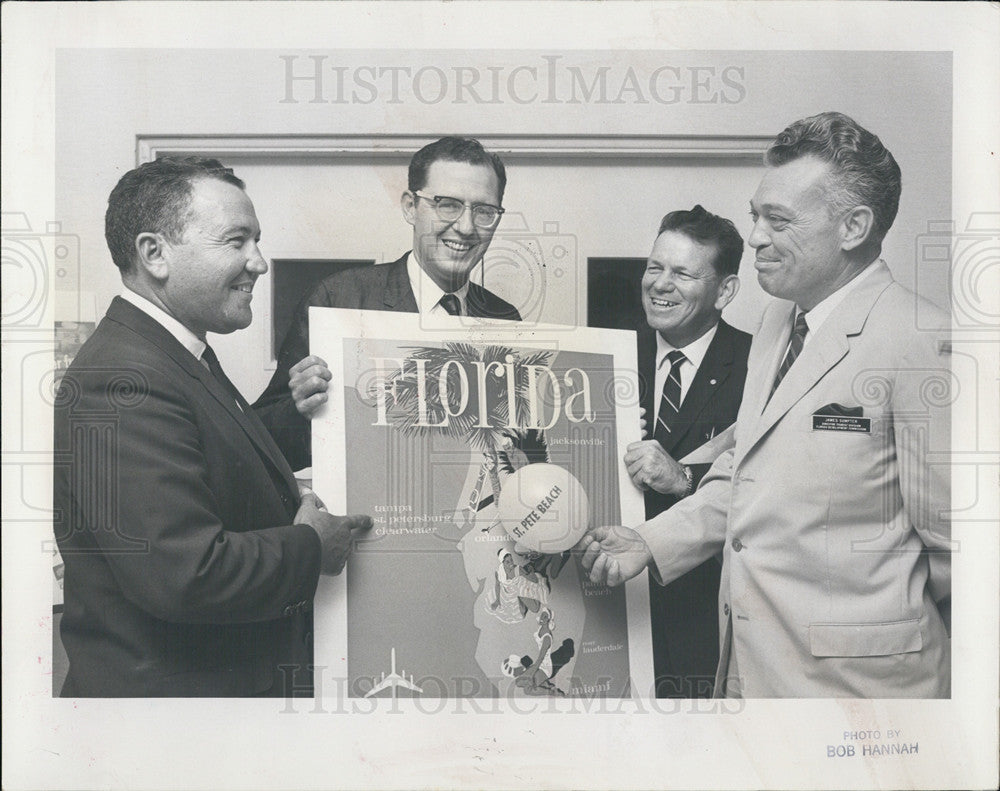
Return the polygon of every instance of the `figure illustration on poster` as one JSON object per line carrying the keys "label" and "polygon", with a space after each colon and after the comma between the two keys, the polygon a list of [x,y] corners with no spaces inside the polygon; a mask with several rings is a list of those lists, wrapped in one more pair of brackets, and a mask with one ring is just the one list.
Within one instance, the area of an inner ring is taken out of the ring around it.
{"label": "figure illustration on poster", "polygon": [[542,585],[534,571],[530,570],[530,563],[520,567],[514,560],[513,554],[504,547],[497,551],[501,562],[494,575],[495,581],[493,599],[489,604],[489,610],[503,623],[515,623],[523,621],[529,611],[537,613],[541,605],[547,604],[549,587]]}
{"label": "figure illustration on poster", "polygon": [[574,644],[572,639],[566,637],[558,649],[551,651],[555,621],[552,611],[545,607],[538,616],[539,629],[534,636],[540,652],[534,660],[529,654],[519,657],[514,653],[502,662],[502,669],[505,675],[515,679],[515,685],[530,695],[550,695],[565,696],[566,692],[555,684],[554,678],[574,655]]}

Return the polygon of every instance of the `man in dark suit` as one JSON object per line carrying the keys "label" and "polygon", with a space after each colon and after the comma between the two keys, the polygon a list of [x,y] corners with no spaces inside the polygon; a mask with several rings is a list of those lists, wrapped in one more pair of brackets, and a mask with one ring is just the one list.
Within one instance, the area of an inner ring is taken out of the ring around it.
{"label": "man in dark suit", "polygon": [[[735,297],[739,286],[737,275],[744,242],[731,222],[696,206],[689,211],[673,211],[662,220],[642,281],[642,300],[648,323],[638,333],[638,369],[652,438],[630,445],[624,460],[632,480],[644,490],[647,520],[691,494],[711,464],[683,465],[678,461],[734,423],[742,396],[751,337],[721,320],[721,311]],[[709,697],[718,660],[718,594],[721,564],[712,557],[667,586],[649,584],[657,697]]]}
{"label": "man in dark suit", "polygon": [[327,399],[326,390],[331,374],[324,360],[309,355],[308,309],[312,306],[421,313],[425,315],[452,314],[491,319],[521,320],[515,307],[469,279],[473,269],[480,263],[504,211],[501,206],[506,182],[505,167],[497,155],[486,152],[477,140],[447,136],[419,150],[409,164],[408,188],[401,196],[402,215],[413,228],[413,249],[391,264],[350,269],[328,277],[316,284],[299,306],[278,356],[275,374],[254,407],[295,470],[311,465],[310,416]]}
{"label": "man in dark suit", "polygon": [[260,227],[242,181],[214,159],[163,159],[142,165],[124,175],[111,194],[106,217],[106,238],[125,287],[63,377],[55,409],[54,472],[55,532],[65,565],[62,639],[71,665],[61,695],[76,697],[278,696],[312,692],[311,604],[319,573],[340,573],[352,547],[351,529],[371,526],[370,518],[328,515],[312,493],[301,495],[290,468],[256,416],[222,371],[205,333],[228,333],[250,325],[253,283],[268,267],[259,250]]}

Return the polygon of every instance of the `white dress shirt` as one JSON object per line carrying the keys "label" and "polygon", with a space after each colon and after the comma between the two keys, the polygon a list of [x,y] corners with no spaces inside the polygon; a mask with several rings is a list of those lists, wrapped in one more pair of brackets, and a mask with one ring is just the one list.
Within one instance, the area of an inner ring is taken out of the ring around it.
{"label": "white dress shirt", "polygon": [[[445,293],[424,270],[416,260],[415,254],[412,252],[408,255],[406,264],[409,281],[417,303],[419,314],[426,316],[446,316],[450,315],[439,302]],[[468,315],[467,305],[468,279],[461,288],[451,292],[459,299],[461,315]]]}
{"label": "white dress shirt", "polygon": [[166,329],[186,349],[200,362],[207,344],[196,336],[193,332],[148,299],[125,287],[120,294],[122,298],[141,310]]}
{"label": "white dress shirt", "polygon": [[[151,318],[161,325],[211,373],[211,368],[203,357],[204,352],[207,347],[206,342],[200,339],[189,329],[156,305],[144,297],[124,287],[121,293],[121,297],[145,313]],[[233,400],[240,412],[246,412],[238,399]]]}
{"label": "white dress shirt", "polygon": [[[716,333],[718,323],[700,337],[686,346],[678,349],[685,355],[686,359],[681,365],[679,371],[681,390],[681,405]],[[671,345],[657,332],[656,337],[657,347],[655,377],[655,391],[657,395],[654,401],[655,409],[659,410],[659,403],[663,388],[671,367],[667,357],[668,353],[678,348]],[[656,419],[656,414],[647,416],[647,424],[653,424]]]}
{"label": "white dress shirt", "polygon": [[[839,304],[867,277],[873,272],[882,261],[878,259],[870,264],[857,275],[804,314],[808,331],[805,337],[803,346],[808,345],[814,335]],[[802,309],[796,306],[797,314]]]}

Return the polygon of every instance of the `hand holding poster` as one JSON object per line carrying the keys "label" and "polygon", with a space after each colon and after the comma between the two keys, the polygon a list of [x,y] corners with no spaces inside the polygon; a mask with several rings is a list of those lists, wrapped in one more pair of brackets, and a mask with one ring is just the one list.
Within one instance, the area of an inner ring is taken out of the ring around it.
{"label": "hand holding poster", "polygon": [[468,326],[469,318],[433,321],[416,315],[314,308],[310,310],[311,352],[327,360],[333,374],[329,403],[313,422],[313,479],[317,492],[337,512],[372,513],[375,528],[360,540],[345,577],[322,578],[316,600],[316,666],[345,670],[348,697],[622,697],[647,694],[652,682],[645,579],[619,590],[592,584],[568,551],[590,525],[640,522],[643,504],[620,462],[624,447],[640,435],[633,335],[622,331],[542,329],[503,322]]}

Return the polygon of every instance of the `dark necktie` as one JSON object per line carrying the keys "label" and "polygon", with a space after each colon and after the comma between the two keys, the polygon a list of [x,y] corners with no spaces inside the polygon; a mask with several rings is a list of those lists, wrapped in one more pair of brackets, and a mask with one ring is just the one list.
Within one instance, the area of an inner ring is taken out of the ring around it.
{"label": "dark necktie", "polygon": [[687,359],[681,350],[673,350],[667,353],[667,359],[670,363],[670,369],[664,383],[656,420],[654,438],[665,444],[681,404],[681,391],[680,370],[681,366]]}
{"label": "dark necktie", "polygon": [[446,293],[441,298],[439,302],[448,314],[456,316],[461,314],[461,304],[459,299],[454,293]]}
{"label": "dark necktie", "polygon": [[206,364],[209,370],[218,383],[232,396],[238,408],[243,411],[240,394],[222,370],[221,365],[213,349],[207,345],[207,343],[201,358]]}
{"label": "dark necktie", "polygon": [[237,408],[244,415],[243,430],[247,431],[258,455],[264,462],[279,492],[289,492],[279,495],[290,516],[296,512],[299,500],[297,496],[298,487],[289,468],[267,430],[249,406],[244,408],[245,402],[237,389],[225,374],[213,349],[206,344],[201,359],[215,379],[232,398]]}
{"label": "dark necktie", "polygon": [[793,330],[785,356],[778,370],[769,396],[769,400],[788,371],[802,350],[805,338],[808,332],[808,326],[806,322],[805,312],[798,312],[795,321]]}

